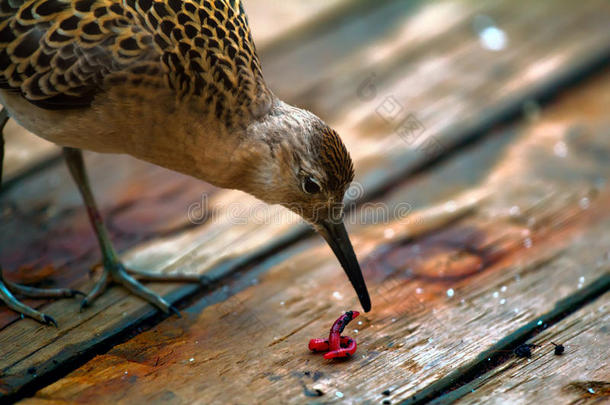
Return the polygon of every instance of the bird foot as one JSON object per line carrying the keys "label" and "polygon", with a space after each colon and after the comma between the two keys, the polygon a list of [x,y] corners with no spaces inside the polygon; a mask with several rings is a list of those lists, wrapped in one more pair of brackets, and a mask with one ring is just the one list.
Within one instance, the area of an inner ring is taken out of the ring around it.
{"label": "bird foot", "polygon": [[200,281],[200,279],[189,276],[178,275],[174,278],[170,275],[157,275],[153,273],[127,270],[122,263],[117,262],[109,265],[105,266],[101,277],[87,296],[83,300],[81,304],[81,311],[92,304],[96,299],[104,293],[109,285],[113,282],[121,285],[134,294],[155,306],[167,314],[173,313],[180,316],[179,311],[158,294],[141,284],[132,274],[141,279],[157,281]]}
{"label": "bird foot", "polygon": [[86,295],[79,291],[71,289],[43,289],[17,284],[4,279],[0,273],[0,300],[4,302],[8,307],[24,316],[34,319],[44,324],[58,326],[54,318],[30,307],[24,304],[16,298],[14,294],[31,298],[70,298],[79,295]]}

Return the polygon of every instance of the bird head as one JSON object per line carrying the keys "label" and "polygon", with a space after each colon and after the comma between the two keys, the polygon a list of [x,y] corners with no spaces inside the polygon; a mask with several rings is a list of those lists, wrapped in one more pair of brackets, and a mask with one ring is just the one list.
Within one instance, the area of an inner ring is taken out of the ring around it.
{"label": "bird head", "polygon": [[257,140],[254,147],[246,150],[250,162],[248,175],[243,176],[247,184],[241,188],[268,203],[281,205],[296,213],[312,225],[317,232],[325,239],[340,262],[354,288],[365,311],[369,311],[371,306],[370,299],[364,279],[344,224],[344,195],[354,176],[353,164],[349,154],[338,134],[319,118],[310,112],[277,101],[269,115],[249,127],[247,138]]}

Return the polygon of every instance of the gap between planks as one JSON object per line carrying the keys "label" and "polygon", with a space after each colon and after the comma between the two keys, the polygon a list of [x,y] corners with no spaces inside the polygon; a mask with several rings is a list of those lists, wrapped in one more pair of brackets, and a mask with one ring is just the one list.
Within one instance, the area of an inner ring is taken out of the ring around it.
{"label": "gap between planks", "polygon": [[468,384],[510,360],[512,351],[518,346],[526,342],[548,328],[552,327],[609,291],[610,291],[610,271],[595,280],[586,287],[556,303],[555,307],[550,311],[537,317],[478,355],[473,361],[460,367],[453,372],[401,402],[404,405],[422,404],[431,402],[437,404],[451,403],[471,392],[473,388]]}
{"label": "gap between planks", "polygon": [[[599,53],[593,62],[591,59],[586,59],[580,67],[585,66],[591,67],[592,66],[597,66],[597,65],[601,59],[604,63],[607,59],[607,55],[601,52],[601,58]],[[514,105],[520,105],[521,102],[532,97],[536,98],[538,94],[537,91],[540,91],[540,88],[536,88],[534,92],[522,94],[523,98],[518,98]],[[553,76],[553,80],[545,83],[550,84],[549,88],[551,93],[558,90],[557,85],[557,76]],[[486,128],[486,126],[491,124],[497,117],[489,121],[485,121],[482,128]],[[453,148],[446,149],[449,154],[459,149]],[[571,68],[566,71],[574,73],[573,66],[569,66]],[[568,75],[569,79],[568,81],[576,79]],[[582,74],[581,71],[577,76]]]}
{"label": "gap between planks", "polygon": [[[242,375],[255,374],[265,370],[265,366],[276,365],[273,360],[277,358],[279,370],[268,370],[280,375],[285,372],[289,378],[289,370],[298,370],[304,367],[320,367],[335,383],[344,385],[339,387],[343,392],[350,391],[348,395],[370,396],[362,390],[371,391],[371,384],[395,384],[398,380],[403,386],[400,390],[396,388],[396,395],[404,394],[405,390],[412,390],[413,382],[434,378],[437,369],[450,370],[465,353],[470,353],[465,360],[480,352],[479,345],[486,345],[494,336],[486,325],[491,323],[503,333],[509,333],[515,327],[523,322],[523,315],[530,313],[543,314],[553,309],[553,298],[557,296],[554,290],[564,297],[567,289],[574,292],[575,286],[571,281],[577,268],[581,265],[587,278],[599,275],[600,271],[594,265],[598,252],[606,246],[607,235],[604,231],[608,223],[607,213],[604,209],[610,197],[607,190],[588,211],[579,208],[578,199],[574,200],[573,196],[583,184],[581,176],[585,176],[593,168],[584,162],[596,160],[590,155],[581,155],[583,145],[579,148],[577,139],[590,140],[586,145],[599,145],[599,152],[607,151],[607,141],[603,136],[602,130],[605,126],[605,121],[599,122],[600,108],[583,109],[589,114],[581,112],[583,100],[595,99],[598,107],[608,99],[592,96],[603,92],[610,82],[606,74],[601,81],[590,82],[584,89],[564,98],[559,109],[560,113],[544,114],[541,121],[523,135],[517,138],[518,142],[510,148],[510,154],[495,165],[495,169],[489,180],[500,194],[507,191],[504,184],[511,184],[510,179],[521,180],[510,189],[516,190],[508,193],[509,201],[506,197],[497,196],[499,204],[506,209],[514,203],[524,208],[523,215],[530,216],[530,205],[534,216],[546,231],[546,237],[537,230],[533,229],[534,248],[526,253],[522,252],[526,257],[536,257],[531,264],[516,264],[511,261],[518,269],[507,268],[507,263],[498,263],[494,270],[506,270],[499,274],[500,279],[492,277],[493,273],[483,273],[468,285],[456,286],[456,291],[474,305],[471,309],[467,305],[461,306],[450,300],[443,303],[441,298],[433,303],[442,307],[452,303],[456,305],[455,310],[461,313],[469,312],[472,317],[466,325],[462,325],[465,341],[463,345],[455,344],[455,334],[460,325],[451,325],[450,342],[441,342],[441,347],[429,345],[420,348],[421,344],[416,342],[413,350],[402,347],[403,357],[412,359],[422,351],[454,353],[457,355],[439,359],[434,357],[427,359],[441,362],[432,370],[422,369],[423,364],[415,369],[416,376],[406,377],[398,375],[383,375],[383,369],[376,369],[383,377],[374,377],[375,365],[387,368],[386,359],[400,352],[397,346],[387,352],[382,349],[388,341],[377,333],[368,328],[361,334],[362,350],[370,352],[370,359],[361,361],[355,358],[353,362],[344,363],[342,367],[335,367],[319,363],[295,349],[293,344],[304,341],[312,328],[316,330],[322,326],[320,322],[315,325],[284,339],[272,350],[268,350],[268,343],[276,332],[280,339],[295,329],[290,323],[303,324],[314,314],[332,309],[333,314],[347,303],[334,304],[333,309],[322,306],[332,304],[324,299],[330,292],[327,287],[321,296],[317,291],[316,282],[312,286],[303,284],[306,294],[300,293],[294,288],[285,288],[287,279],[291,274],[296,278],[290,282],[302,282],[309,270],[313,281],[332,276],[327,271],[330,258],[316,258],[313,262],[306,260],[316,255],[302,255],[301,262],[295,264],[293,260],[281,260],[283,264],[271,274],[267,276],[263,286],[253,287],[236,297],[239,314],[235,320],[223,320],[223,313],[235,311],[237,304],[220,305],[205,311],[201,311],[201,305],[192,312],[201,318],[183,322],[172,319],[162,323],[154,331],[139,335],[126,344],[116,347],[106,355],[102,355],[86,366],[57,383],[42,390],[36,398],[40,400],[51,399],[70,398],[66,391],[76,395],[91,395],[97,391],[104,390],[106,378],[114,378],[113,385],[118,383],[120,387],[110,388],[106,395],[118,394],[133,398],[144,390],[149,394],[159,390],[159,381],[153,378],[147,382],[147,377],[156,374],[160,376],[176,375],[180,372],[190,373],[194,376],[209,375],[213,380],[214,374],[214,365],[208,365],[209,359],[214,357],[216,348],[225,347],[234,334],[239,345],[233,347],[234,351],[242,354],[225,353],[217,366],[228,367],[235,360],[243,360],[242,356],[251,356],[251,361],[260,366],[249,372],[238,365],[235,371],[238,375],[232,375],[229,369],[223,369],[221,377],[240,379]],[[490,300],[492,291],[504,283],[509,284],[510,288],[521,308],[520,316],[510,316],[506,320],[506,306],[494,307],[495,311],[485,311],[486,319],[480,320],[478,313],[482,308],[476,308]],[[567,159],[562,160],[553,154],[553,145],[559,140],[564,139],[569,131],[556,129],[550,132],[548,123],[561,122],[583,122],[589,123],[595,137],[586,129],[580,138],[576,138],[569,144],[572,152]],[[530,184],[533,178],[543,175],[542,181],[555,185],[553,189],[563,190],[563,196],[551,195],[541,201],[514,194],[525,186],[529,194],[537,195],[537,183]],[[255,392],[260,395],[287,395],[294,400],[299,400],[298,388],[288,385],[279,387],[282,392],[277,392],[278,386],[262,377],[256,379],[257,383],[268,388]],[[431,317],[419,320],[420,324],[416,334],[412,329],[405,338],[405,329],[398,329],[403,340],[425,340],[427,324],[435,318],[433,313]],[[579,239],[577,244],[570,247],[571,254],[579,258],[578,262],[568,262],[569,267],[562,267],[562,253],[567,254],[565,249],[557,248],[558,245],[573,244],[575,232],[584,232],[588,237]],[[171,353],[174,360],[165,370],[163,365],[158,370],[153,357],[153,369],[143,353],[156,354],[163,351]],[[173,389],[191,392],[191,385],[201,388],[202,381],[199,377],[187,382],[182,378],[169,385]],[[389,314],[383,309],[392,303],[378,301],[376,319],[378,326],[389,321]],[[201,355],[205,362],[199,365],[193,364],[186,367],[181,366],[180,359],[186,355],[187,360],[194,353]],[[355,246],[365,250],[358,251],[366,256],[370,249],[362,248],[364,233],[368,233],[368,228],[355,233]],[[116,373],[128,370],[141,380],[131,383],[120,380]],[[514,219],[506,223],[500,221],[493,236],[499,236],[496,231],[515,227],[519,228],[520,221]],[[243,321],[253,321],[251,314],[259,308],[255,314],[266,326],[255,325],[244,331]],[[280,300],[292,297],[301,297],[289,310],[287,300],[286,307],[276,307]],[[159,346],[156,336],[167,336],[168,334],[177,336],[172,346],[172,339]],[[475,327],[475,321],[480,323],[479,331],[485,335],[469,334],[469,330]],[[540,258],[533,252],[537,246],[545,252],[550,246],[550,256],[548,251]],[[560,169],[566,167],[576,176],[562,177]],[[198,336],[206,346],[189,346]],[[604,166],[597,162],[595,173],[607,173]],[[214,394],[203,392],[196,398],[212,399]],[[442,317],[445,324],[453,318],[441,312],[436,315]],[[526,310],[521,307],[524,296],[531,300]],[[411,283],[404,285],[405,295],[415,288]],[[523,278],[520,283],[511,281],[515,272]],[[337,274],[322,284],[328,286],[327,281],[335,282],[341,276]],[[280,311],[285,319],[279,320],[271,312]],[[231,387],[219,387],[224,398]],[[362,372],[358,371],[363,363],[372,365]],[[379,242],[380,238],[377,232],[373,232],[372,240]],[[413,237],[409,232],[398,236],[398,239]],[[542,155],[533,153],[543,147],[547,154]],[[535,300],[538,295],[544,297],[544,301],[537,304]],[[249,341],[247,350],[242,346],[243,338]],[[470,155],[455,159],[471,160],[474,156]],[[514,291],[511,283],[522,285]],[[453,171],[445,166],[445,176]],[[387,298],[396,302],[401,296]],[[90,386],[90,390],[80,388],[83,384]],[[346,375],[348,382],[353,381],[352,385],[345,386]],[[409,319],[416,317],[417,313],[410,313]],[[225,333],[228,325],[235,325],[228,330],[229,334]],[[556,276],[553,269],[562,269]],[[544,165],[544,161],[554,165],[549,167]],[[133,352],[138,354],[137,359],[133,360]],[[552,221],[546,220],[550,211]],[[403,193],[409,188],[405,182]],[[301,310],[305,308],[309,309],[304,315]],[[375,289],[380,300],[379,288]],[[598,87],[598,93],[590,91]],[[591,120],[591,114],[599,120]],[[416,362],[421,363],[421,359],[415,357]],[[583,251],[587,251],[586,255],[579,256]],[[382,336],[391,332],[384,330]],[[281,273],[285,273],[281,278],[276,277]],[[513,248],[504,246],[509,252]],[[315,364],[305,365],[312,360]],[[419,244],[426,245],[423,239]],[[192,327],[193,335],[188,333]],[[596,144],[595,139],[603,142]],[[176,326],[180,333],[176,335]],[[527,289],[525,296],[522,289]],[[376,278],[374,286],[378,287]],[[402,373],[400,369],[394,374]],[[327,264],[321,266],[320,261]],[[389,292],[386,288],[381,292]],[[432,336],[438,335],[436,330]],[[450,347],[442,347],[449,343]],[[434,179],[428,177],[428,182]],[[544,271],[538,271],[544,266]],[[348,291],[337,286],[342,291]],[[407,348],[412,344],[407,342]],[[481,145],[477,145],[478,152]],[[394,326],[400,327],[397,322]],[[565,114],[566,109],[570,114]],[[303,276],[298,275],[303,271]],[[507,130],[509,134],[513,131]]]}

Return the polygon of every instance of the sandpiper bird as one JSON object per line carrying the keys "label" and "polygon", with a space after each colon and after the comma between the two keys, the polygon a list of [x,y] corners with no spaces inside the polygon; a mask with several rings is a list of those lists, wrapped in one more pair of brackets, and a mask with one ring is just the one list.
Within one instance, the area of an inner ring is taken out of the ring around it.
{"label": "sandpiper bird", "polygon": [[[200,179],[220,187],[243,190],[268,203],[282,205],[301,215],[326,239],[347,274],[366,312],[371,308],[370,300],[360,268],[342,221],[344,193],[353,178],[352,161],[338,134],[314,114],[281,102],[266,86],[241,0],[0,0],[0,101],[3,105],[2,128],[9,116],[37,135],[62,146],[65,160],[82,196],[101,248],[104,273],[82,304],[89,305],[113,280],[167,313],[176,310],[161,297],[139,283],[121,263],[109,239],[89,186],[81,153],[82,149],[105,153],[124,153]],[[75,295],[73,290],[42,290],[18,285],[2,278],[0,269],[0,299],[14,310],[45,323],[56,323],[52,318],[21,303],[12,294],[59,297]]]}

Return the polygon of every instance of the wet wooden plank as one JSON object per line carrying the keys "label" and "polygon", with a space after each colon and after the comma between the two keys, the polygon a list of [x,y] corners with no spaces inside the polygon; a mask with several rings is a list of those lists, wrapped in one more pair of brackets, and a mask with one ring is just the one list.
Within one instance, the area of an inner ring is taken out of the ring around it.
{"label": "wet wooden plank", "polygon": [[[541,347],[534,349],[532,359],[516,359],[489,373],[476,381],[468,392],[458,403],[465,404],[508,403],[517,404],[548,403],[602,403],[610,399],[610,353],[607,348],[610,337],[610,294],[605,294],[595,302],[577,312],[540,334],[532,342]],[[564,355],[555,355],[552,342],[565,345]],[[600,263],[610,264],[610,257],[606,256],[600,259]]]}
{"label": "wet wooden plank", "polygon": [[[490,51],[480,47],[478,38],[471,30],[470,12],[459,14],[462,23],[443,26],[417,43],[408,65],[417,72],[437,63],[439,55],[419,51],[426,41],[434,39],[434,44],[449,42],[453,51],[445,49],[447,57],[455,62],[439,64],[439,84],[424,95],[421,86],[406,85],[401,74],[384,75],[377,84],[378,93],[374,99],[356,100],[356,106],[343,102],[361,86],[358,82],[340,92],[330,86],[325,93],[318,87],[308,101],[337,100],[337,105],[349,105],[353,115],[332,107],[326,115],[341,130],[356,159],[357,175],[367,194],[394,183],[394,178],[434,158],[435,154],[418,146],[442,141],[445,153],[455,144],[472,137],[481,128],[502,117],[516,105],[565,79],[567,72],[581,72],[583,65],[595,63],[605,51],[608,28],[602,17],[609,12],[605,2],[593,2],[576,8],[566,1],[554,4],[546,14],[558,12],[557,23],[551,28],[563,32],[566,38],[559,47],[556,39],[528,20],[542,13],[523,4],[513,10],[503,27],[511,35],[518,33],[529,39],[525,46],[512,48],[494,63],[476,65],[479,80],[468,80],[457,83],[456,78],[475,68],[461,63],[465,56],[469,60],[495,60]],[[220,220],[208,221],[199,227],[173,235],[171,230],[162,237],[146,241],[123,254],[129,266],[150,270],[204,273],[211,279],[218,279],[243,262],[304,233],[306,228],[294,224],[294,218],[275,206],[265,210],[265,215],[283,220],[263,224],[251,221],[244,224],[234,224],[222,219],[231,204],[238,203],[246,214],[251,207],[262,207],[258,203],[235,192],[218,192],[206,198]],[[6,374],[4,392],[10,392],[55,369],[54,360],[60,363],[76,357],[83,351],[154,313],[152,309],[118,289],[113,289],[88,311],[75,315],[77,302],[66,300],[48,305],[44,308],[60,322],[61,329],[57,331],[42,327],[28,320],[21,321],[0,332],[0,341],[15,341],[15,336],[32,335],[39,346],[33,348],[30,344],[14,345],[4,350],[0,367]],[[64,216],[68,231],[72,223],[68,217],[79,208],[76,191],[58,193],[53,197],[53,184],[71,184],[61,168],[13,188],[4,200],[18,205],[25,201],[42,202]],[[395,131],[392,123],[384,122],[377,111],[382,102],[392,94],[398,101],[415,100],[428,107],[414,115],[427,128],[416,144],[403,141]],[[382,27],[388,16],[397,15],[408,26],[407,33],[417,33],[423,26],[415,24],[421,11],[425,16],[436,15],[427,7],[404,8],[397,2],[379,2],[378,12],[371,14],[370,24]],[[186,196],[173,195],[175,202],[166,202],[164,213],[172,206],[177,214],[171,216],[172,230],[190,226],[187,215],[192,204],[201,204],[201,198],[185,203],[197,185],[188,182]],[[396,42],[391,30],[370,33],[364,49],[393,49],[408,53],[407,45]],[[102,189],[110,191],[105,211],[113,211],[112,191],[131,201],[130,210],[136,217],[140,198],[115,183],[109,183]],[[311,59],[319,61],[319,68],[310,70],[311,76],[317,81],[338,70],[335,64],[327,64],[328,52],[313,52],[308,44]],[[330,44],[346,38],[345,24],[352,33],[363,24],[343,21],[335,28],[323,32]],[[196,286],[154,285],[155,289],[174,300],[195,290]],[[388,52],[387,59],[375,58],[371,66],[381,68],[393,66],[389,71],[404,71],[404,61],[387,65],[396,52]],[[272,47],[265,62],[266,69],[283,63],[290,54],[281,54]],[[72,274],[81,274],[85,261],[68,262],[70,244],[59,263],[72,268]],[[12,250],[3,250],[2,255],[31,254],[33,258],[41,252],[21,245]],[[541,74],[528,75],[535,60],[553,60]],[[359,54],[353,44],[336,57],[352,60]],[[486,12],[491,14],[505,10],[507,2],[492,2]],[[452,103],[466,105],[467,114],[447,114]],[[450,10],[472,8],[469,2],[444,2]],[[98,172],[93,164],[93,176],[103,180],[112,162]],[[285,92],[290,99],[293,82],[286,81],[284,90],[278,83],[278,94]],[[345,64],[356,72],[345,71],[346,77],[357,77],[361,65]],[[26,212],[26,221],[40,217],[37,210]],[[148,219],[133,219],[133,231]],[[280,69],[272,75],[291,74],[290,69]],[[32,366],[38,370],[36,376],[25,373]],[[46,204],[49,199],[62,201],[64,205]],[[73,280],[59,272],[56,278]],[[62,218],[50,215],[49,219],[57,221]],[[49,264],[49,260],[41,260],[40,265]],[[53,235],[62,234],[52,227]],[[481,113],[480,105],[485,105],[487,109]],[[81,287],[90,288],[90,280]],[[498,69],[507,74],[498,76]],[[333,258],[327,263],[336,266]],[[162,198],[153,192],[152,198]],[[302,63],[297,57],[294,64]]]}
{"label": "wet wooden plank", "polygon": [[[496,131],[496,135],[392,190],[382,198],[390,212],[399,204],[414,201],[428,208],[378,224],[370,218],[351,225],[353,240],[372,292],[373,311],[358,318],[344,333],[356,337],[360,346],[355,357],[345,362],[329,362],[307,351],[307,339],[324,335],[335,317],[346,309],[357,308],[357,301],[327,248],[313,240],[304,242],[234,282],[188,309],[184,319],[170,319],[99,356],[22,403],[46,403],[56,401],[164,401],[174,403],[264,402],[300,403],[308,400],[361,402],[401,401],[463,364],[522,325],[551,310],[557,302],[608,273],[609,215],[610,191],[605,182],[610,174],[606,161],[610,150],[607,109],[610,104],[610,72],[573,91],[528,123]],[[459,195],[445,199],[460,178]],[[308,397],[317,389],[324,394],[319,398]],[[446,201],[432,205],[436,195]]]}

